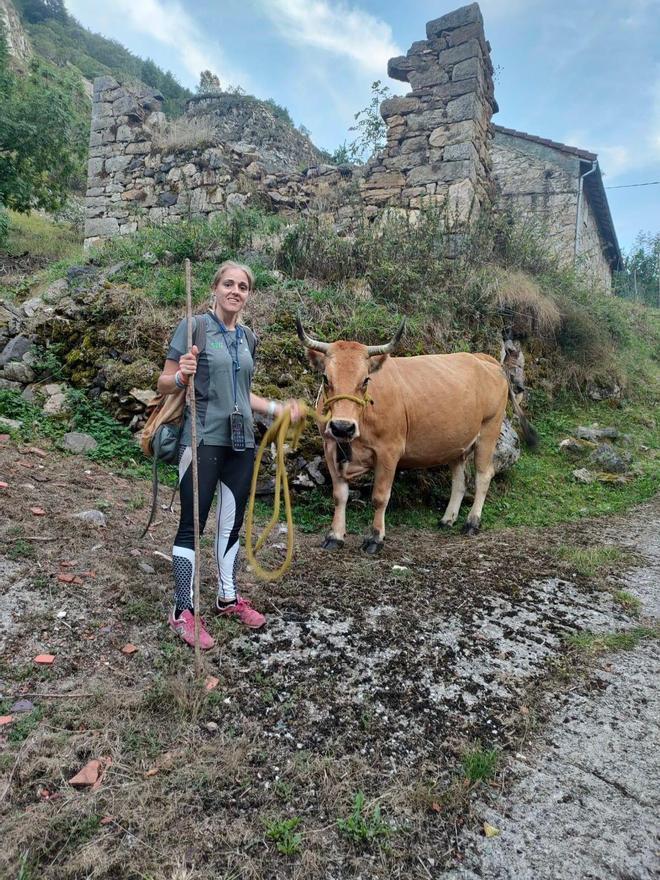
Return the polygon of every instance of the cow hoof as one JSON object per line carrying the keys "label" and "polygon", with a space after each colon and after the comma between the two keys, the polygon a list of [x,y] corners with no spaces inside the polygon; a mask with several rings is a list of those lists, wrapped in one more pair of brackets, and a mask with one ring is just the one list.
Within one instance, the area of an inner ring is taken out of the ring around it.
{"label": "cow hoof", "polygon": [[480,528],[479,524],[470,523],[469,521],[465,523],[462,529],[462,534],[469,536],[473,536],[479,533]]}
{"label": "cow hoof", "polygon": [[384,541],[380,541],[372,536],[367,536],[364,540],[361,546],[362,551],[369,555],[375,555],[381,552],[384,545]]}
{"label": "cow hoof", "polygon": [[344,547],[344,541],[336,538],[332,535],[328,535],[323,541],[321,545],[322,548],[328,550],[338,550]]}
{"label": "cow hoof", "polygon": [[438,527],[441,529],[445,530],[449,530],[453,527],[453,523],[448,523],[441,520],[439,520],[438,523]]}

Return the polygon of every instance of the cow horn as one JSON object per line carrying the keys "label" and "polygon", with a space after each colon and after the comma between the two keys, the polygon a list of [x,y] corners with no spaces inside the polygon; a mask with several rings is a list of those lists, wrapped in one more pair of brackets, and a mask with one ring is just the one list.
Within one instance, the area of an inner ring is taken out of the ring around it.
{"label": "cow horn", "polygon": [[369,357],[377,355],[383,355],[391,353],[402,337],[405,327],[406,322],[404,318],[395,335],[388,343],[380,346],[369,346],[367,350],[367,354]]}
{"label": "cow horn", "polygon": [[304,330],[299,315],[296,315],[296,324],[298,335],[303,344],[308,348],[315,351],[326,353],[330,347],[330,343],[321,342],[310,337]]}

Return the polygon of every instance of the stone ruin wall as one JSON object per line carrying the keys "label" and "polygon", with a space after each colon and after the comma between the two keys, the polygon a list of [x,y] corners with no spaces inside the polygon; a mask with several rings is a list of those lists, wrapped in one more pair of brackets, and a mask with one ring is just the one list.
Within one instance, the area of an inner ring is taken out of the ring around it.
{"label": "stone ruin wall", "polygon": [[[357,216],[374,217],[384,205],[415,213],[425,204],[449,205],[450,213],[461,222],[473,217],[493,199],[488,148],[489,123],[494,107],[492,69],[479,6],[475,3],[427,24],[427,40],[414,43],[406,56],[390,60],[390,75],[412,84],[411,94],[383,102],[381,111],[389,129],[385,153],[363,167],[325,165],[311,143],[289,127],[289,142],[282,130],[264,143],[263,131],[274,127],[261,101],[258,118],[232,117],[227,108],[227,96],[192,99],[183,118],[169,124],[161,110],[163,96],[143,85],[120,84],[110,76],[97,79],[94,86],[85,230],[86,246],[119,234],[131,233],[145,224],[188,216],[214,217],[236,206],[258,203],[276,211],[309,212],[330,218],[341,227],[348,228]],[[216,130],[211,144],[187,147],[167,143],[172,129],[193,131],[204,118]]]}
{"label": "stone ruin wall", "polygon": [[[189,101],[184,117],[168,122],[161,110],[162,96],[143,85],[120,84],[110,76],[97,79],[94,86],[85,230],[86,246],[120,234],[130,233],[147,224],[191,216],[213,218],[239,206],[255,205],[294,216],[307,212],[328,220],[346,231],[364,218],[373,219],[384,209],[413,217],[426,205],[447,208],[449,221],[470,222],[489,206],[508,207],[547,222],[550,242],[567,266],[574,262],[579,160],[574,156],[507,136],[490,124],[496,110],[490,52],[477,2],[427,23],[427,39],[413,43],[406,55],[389,60],[388,75],[410,84],[411,93],[383,101],[380,110],[387,127],[387,142],[383,151],[362,167],[329,165],[309,140],[270,110],[264,102],[238,95],[197,96]],[[612,278],[586,192],[578,232],[578,249],[589,272],[610,288]]]}
{"label": "stone ruin wall", "polygon": [[497,106],[495,102],[489,44],[485,39],[482,16],[478,4],[473,3],[426,24],[427,39],[413,43],[406,55],[389,60],[388,76],[410,84],[413,90],[406,96],[392,98],[382,103],[381,112],[387,126],[387,144],[383,154],[369,163],[362,185],[362,194],[368,212],[374,214],[384,206],[413,210],[429,205],[437,205],[448,209],[450,220],[461,222],[476,219],[482,207],[491,205],[494,196],[489,151],[490,119]]}
{"label": "stone ruin wall", "polygon": [[[236,137],[237,122],[229,116],[223,98],[192,99],[184,117],[169,124],[161,111],[162,95],[147,86],[120,84],[109,75],[95,80],[94,87],[86,202],[85,247],[122,233],[129,234],[148,224],[192,216],[212,219],[233,207],[260,204],[276,211],[311,211],[341,221],[350,218],[357,195],[356,178],[360,170],[318,163],[319,154],[307,139],[290,129],[289,143],[280,131],[275,143],[252,144],[241,140],[219,142],[220,137]],[[277,129],[276,120],[259,102],[244,103],[250,112],[240,115],[241,129],[249,131],[248,120],[254,128]],[[317,161],[300,172],[293,167],[295,158]]]}

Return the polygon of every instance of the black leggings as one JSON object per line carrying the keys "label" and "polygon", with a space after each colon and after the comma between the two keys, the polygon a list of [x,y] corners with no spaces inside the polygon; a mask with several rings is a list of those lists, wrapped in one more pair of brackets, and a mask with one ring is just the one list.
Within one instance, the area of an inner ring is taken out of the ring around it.
{"label": "black leggings", "polygon": [[[236,589],[234,578],[239,546],[238,535],[242,524],[253,472],[254,448],[237,453],[229,447],[202,445],[198,447],[198,469],[200,536],[204,529],[214,496],[218,490],[217,521],[214,550],[218,573],[218,598],[222,601],[236,601]],[[176,610],[193,609],[194,535],[192,469],[192,447],[181,447],[179,467],[181,511],[179,527],[172,550],[175,587]]]}

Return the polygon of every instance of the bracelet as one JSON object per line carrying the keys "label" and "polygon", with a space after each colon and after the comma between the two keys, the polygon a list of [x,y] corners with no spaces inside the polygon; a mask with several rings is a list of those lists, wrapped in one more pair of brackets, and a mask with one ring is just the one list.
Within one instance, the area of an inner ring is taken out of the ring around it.
{"label": "bracelet", "polygon": [[269,400],[267,408],[267,416],[271,418],[275,415],[277,407],[277,402],[274,400]]}
{"label": "bracelet", "polygon": [[176,387],[180,389],[183,389],[187,387],[188,383],[183,380],[181,371],[177,371],[174,376]]}

